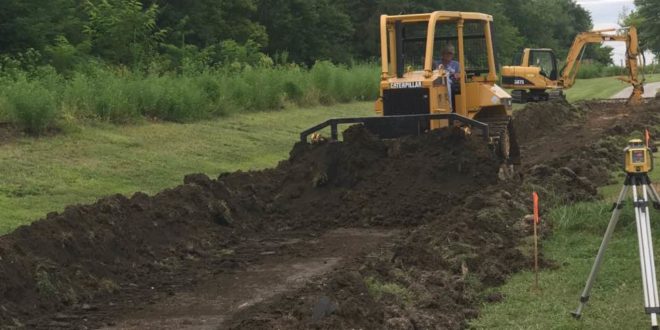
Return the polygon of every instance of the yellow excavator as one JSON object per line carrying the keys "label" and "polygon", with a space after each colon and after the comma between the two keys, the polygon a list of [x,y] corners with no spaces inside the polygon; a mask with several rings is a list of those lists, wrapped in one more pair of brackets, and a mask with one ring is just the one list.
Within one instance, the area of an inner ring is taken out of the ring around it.
{"label": "yellow excavator", "polygon": [[527,48],[517,55],[513,62],[519,65],[502,67],[502,87],[512,89],[513,103],[535,102],[564,97],[563,90],[570,88],[574,85],[584,51],[588,43],[601,43],[607,41],[620,41],[626,43],[626,67],[628,72],[628,76],[616,78],[632,85],[633,91],[629,99],[629,104],[637,104],[641,103],[644,91],[643,85],[644,79],[639,79],[640,71],[637,63],[643,62],[643,55],[639,48],[637,30],[633,26],[619,30],[611,29],[584,32],[577,35],[570,49],[564,66],[559,71],[556,56],[552,49],[542,48]]}
{"label": "yellow excavator", "polygon": [[305,142],[309,136],[326,127],[330,127],[332,140],[338,138],[337,125],[361,123],[382,138],[392,138],[409,134],[419,134],[426,131],[455,125],[474,135],[478,131],[505,165],[519,164],[519,151],[511,123],[512,102],[511,97],[506,91],[497,85],[498,77],[493,41],[493,17],[487,14],[467,12],[436,11],[431,13],[402,15],[383,15],[380,19],[381,60],[380,95],[375,105],[376,117],[346,118],[331,119],[301,133],[301,140]]}

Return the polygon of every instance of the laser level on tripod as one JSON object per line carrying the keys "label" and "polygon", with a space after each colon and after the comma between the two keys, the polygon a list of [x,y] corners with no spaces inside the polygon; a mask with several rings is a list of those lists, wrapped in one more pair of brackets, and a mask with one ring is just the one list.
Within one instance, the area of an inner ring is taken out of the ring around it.
{"label": "laser level on tripod", "polygon": [[660,302],[658,295],[657,283],[654,259],[654,252],[652,240],[649,209],[649,196],[656,209],[660,208],[660,197],[652,185],[647,173],[653,170],[653,159],[651,151],[640,139],[629,140],[629,144],[624,150],[624,169],[626,173],[625,181],[617,200],[613,206],[612,215],[584,288],[580,298],[580,302],[576,310],[571,314],[579,319],[588,300],[594,281],[602,262],[604,253],[613,233],[624,205],[624,200],[627,196],[628,190],[632,190],[632,205],[634,206],[637,231],[644,299],[645,311],[651,318],[651,329],[658,329],[658,314],[660,314]]}

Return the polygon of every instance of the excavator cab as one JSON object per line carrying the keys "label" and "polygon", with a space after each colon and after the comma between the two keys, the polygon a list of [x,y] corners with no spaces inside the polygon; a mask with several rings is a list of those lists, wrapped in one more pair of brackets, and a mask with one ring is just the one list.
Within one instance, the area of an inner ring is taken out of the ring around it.
{"label": "excavator cab", "polygon": [[525,48],[522,52],[516,53],[514,56],[513,65],[521,67],[535,67],[539,68],[539,74],[551,80],[558,80],[558,67],[556,54],[552,49],[542,48]]}
{"label": "excavator cab", "polygon": [[529,54],[529,59],[528,66],[535,66],[540,68],[540,74],[545,77],[551,80],[556,80],[558,77],[557,64],[557,60],[554,52],[550,49],[530,49]]}
{"label": "excavator cab", "polygon": [[509,66],[503,71],[502,82],[503,87],[513,89],[512,96],[514,103],[525,103],[531,101],[546,101],[555,98],[563,98],[563,92],[558,88],[557,83],[559,76],[557,57],[552,49],[544,48],[525,48],[514,56],[513,66]]}
{"label": "excavator cab", "polygon": [[380,95],[375,104],[376,117],[335,119],[309,129],[301,134],[301,140],[324,126],[331,126],[332,138],[336,139],[337,124],[362,123],[373,132],[383,138],[393,138],[410,134],[419,134],[429,130],[452,126],[462,127],[467,132],[478,132],[505,163],[518,163],[519,153],[511,123],[512,104],[510,95],[496,84],[498,79],[493,39],[493,16],[480,13],[437,11],[432,13],[403,15],[382,15],[380,19],[381,60]]}

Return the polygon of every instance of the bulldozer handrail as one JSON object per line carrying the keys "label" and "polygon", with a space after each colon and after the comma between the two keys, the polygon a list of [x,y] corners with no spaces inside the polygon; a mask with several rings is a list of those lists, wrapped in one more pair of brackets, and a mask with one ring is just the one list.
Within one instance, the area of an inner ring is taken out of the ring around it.
{"label": "bulldozer handrail", "polygon": [[427,119],[431,120],[436,119],[448,119],[451,125],[455,120],[471,126],[478,128],[481,132],[484,139],[488,141],[489,135],[489,128],[488,124],[453,113],[436,114],[393,115],[391,116],[369,117],[338,118],[327,120],[300,133],[300,142],[307,142],[307,137],[312,134],[320,130],[329,126],[331,127],[331,140],[338,140],[338,125],[340,124],[365,123],[371,121],[387,121],[405,119],[419,119],[417,120]]}

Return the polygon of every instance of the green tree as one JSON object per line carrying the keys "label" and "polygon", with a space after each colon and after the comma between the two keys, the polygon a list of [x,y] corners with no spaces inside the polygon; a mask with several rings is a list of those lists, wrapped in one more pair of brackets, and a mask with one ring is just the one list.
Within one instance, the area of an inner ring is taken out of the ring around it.
{"label": "green tree", "polygon": [[84,16],[79,1],[67,0],[1,0],[0,5],[0,53],[16,53],[23,52],[30,48],[42,51],[48,46],[54,44],[59,36],[65,36],[71,42],[76,44],[82,42],[86,37],[83,32]]}
{"label": "green tree", "polygon": [[350,17],[343,10],[342,4],[329,0],[283,0],[279,1],[259,0],[256,19],[265,26],[270,39],[269,45],[266,49],[268,53],[273,54],[287,52],[292,60],[310,64],[317,60],[349,61],[353,56],[350,45],[354,30]]}
{"label": "green tree", "polygon": [[137,0],[87,0],[85,8],[88,20],[84,27],[84,31],[89,37],[91,45],[91,53],[114,63],[133,65],[143,63],[153,56],[159,41],[163,38],[164,31],[157,28],[156,23],[158,12],[158,6],[153,4],[144,9],[142,3]]}
{"label": "green tree", "polygon": [[160,27],[166,27],[169,31],[168,42],[177,45],[192,44],[202,48],[218,44],[226,40],[233,40],[241,44],[246,43],[249,39],[261,47],[267,46],[268,36],[264,27],[259,22],[253,21],[252,16],[257,12],[257,4],[254,0],[151,0],[146,3],[157,4],[163,9],[157,21]]}
{"label": "green tree", "polygon": [[642,48],[647,49],[660,57],[660,2],[657,0],[635,0],[636,11],[632,12],[624,21],[627,25],[634,25],[638,28],[640,41]]}
{"label": "green tree", "polygon": [[[591,19],[588,12],[572,0],[298,0],[1,0],[0,9],[0,53],[18,59],[30,49],[61,71],[71,70],[94,57],[109,63],[131,65],[157,61],[157,65],[172,69],[191,59],[205,65],[218,62],[261,61],[263,51],[273,57],[311,64],[318,60],[341,62],[379,58],[379,15],[384,14],[399,14],[449,10],[482,12],[494,16],[496,53],[500,63],[507,64],[513,53],[525,46],[553,48],[563,57],[577,33],[591,28]],[[658,11],[651,0],[638,0],[639,16],[650,21],[642,31],[651,46],[658,34],[652,18]],[[586,55],[605,63],[609,54],[607,50],[595,48],[588,51]]]}

